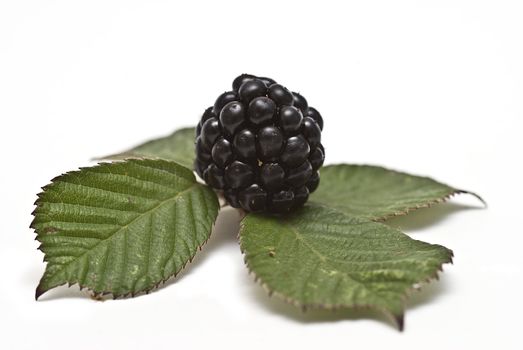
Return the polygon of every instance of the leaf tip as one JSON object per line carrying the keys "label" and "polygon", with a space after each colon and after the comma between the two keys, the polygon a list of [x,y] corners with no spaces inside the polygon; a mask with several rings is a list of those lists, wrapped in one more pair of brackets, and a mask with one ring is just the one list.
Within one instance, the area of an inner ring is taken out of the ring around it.
{"label": "leaf tip", "polygon": [[479,194],[472,192],[464,190],[456,190],[455,194],[468,194],[474,197],[480,201],[483,205],[486,210],[488,208],[488,204]]}
{"label": "leaf tip", "polygon": [[398,315],[393,315],[394,320],[397,326],[399,331],[402,332],[403,332],[404,328],[404,313],[402,313]]}
{"label": "leaf tip", "polygon": [[35,294],[35,301],[37,301],[41,295],[45,293],[48,290],[44,288],[43,287],[41,284],[39,284],[36,289]]}

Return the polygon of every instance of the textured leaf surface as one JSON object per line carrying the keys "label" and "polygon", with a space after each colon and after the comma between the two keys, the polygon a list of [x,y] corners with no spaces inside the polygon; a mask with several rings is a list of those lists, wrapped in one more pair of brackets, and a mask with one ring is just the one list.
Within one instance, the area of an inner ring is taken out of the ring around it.
{"label": "textured leaf surface", "polygon": [[303,307],[344,308],[357,308],[368,307],[377,309],[393,317],[401,328],[403,323],[404,301],[407,291],[416,284],[436,277],[443,263],[451,262],[452,252],[447,248],[414,240],[397,230],[386,225],[361,218],[352,217],[343,212],[312,204],[289,216],[282,218],[254,215],[249,215],[243,220],[240,235],[240,241],[248,267],[268,290],[279,295],[288,301]]}
{"label": "textured leaf surface", "polygon": [[[341,164],[323,167],[321,171],[321,183],[317,191],[311,195],[311,200],[336,208],[350,215],[360,216],[375,220],[383,220],[389,217],[407,214],[409,211],[428,206],[444,201],[454,194],[469,193],[465,191],[456,189],[426,177],[415,176],[374,166]],[[481,197],[471,193],[482,201]]]}
{"label": "textured leaf surface", "polygon": [[47,266],[36,292],[36,297],[50,289],[66,283],[77,284],[98,294],[111,294],[115,297],[131,295],[150,290],[181,270],[207,240],[218,212],[218,203],[215,193],[208,188],[197,183],[191,171],[175,163],[161,160],[132,160],[124,162],[100,165],[65,174],[53,180],[39,196],[32,226],[37,231],[37,239],[41,244],[40,248],[45,254]]}
{"label": "textured leaf surface", "polygon": [[151,140],[124,152],[104,157],[101,159],[110,160],[119,160],[131,158],[161,159],[174,161],[190,169],[193,169],[193,162],[195,158],[194,144],[195,140],[195,128],[183,128],[166,137]]}

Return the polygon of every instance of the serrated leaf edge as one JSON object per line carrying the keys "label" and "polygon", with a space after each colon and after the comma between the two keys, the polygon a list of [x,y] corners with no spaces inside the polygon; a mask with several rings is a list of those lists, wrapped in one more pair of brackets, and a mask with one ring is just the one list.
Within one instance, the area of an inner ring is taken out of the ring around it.
{"label": "serrated leaf edge", "polygon": [[[121,294],[115,294],[114,292],[106,291],[97,292],[87,286],[81,284],[76,282],[74,283],[65,282],[50,289],[41,288],[42,277],[35,291],[35,300],[38,300],[41,295],[52,289],[62,286],[67,285],[68,288],[78,285],[81,291],[85,290],[91,293],[91,298],[98,300],[103,300],[104,297],[111,295],[113,300],[122,299],[131,297],[133,298],[140,295],[147,294],[157,289],[168,281],[175,278],[184,270],[187,265],[191,263],[196,255],[209,240],[211,237],[214,230],[220,208],[218,208],[218,212],[211,226],[209,236],[202,244],[198,246],[194,253],[180,268],[180,269],[170,276],[162,280],[150,288],[137,292],[133,292]],[[52,185],[57,182],[62,178],[92,167],[80,167],[79,169],[66,172],[51,179],[50,183],[42,187],[42,191],[37,194],[37,200],[33,203],[36,207],[30,215],[34,216],[40,204],[42,194]],[[163,161],[177,164],[178,166],[187,170],[196,178],[193,172],[177,162],[160,159],[156,159]],[[38,241],[39,234],[34,226],[35,218],[33,220],[28,228],[33,229],[36,234],[35,240]],[[94,166],[104,166],[112,164],[112,162],[100,162]],[[126,161],[141,160],[135,158],[126,158],[121,160]],[[40,246],[36,249],[43,253]],[[145,158],[142,160],[153,160],[155,159]],[[191,187],[199,183],[196,181]]]}
{"label": "serrated leaf edge", "polygon": [[[159,282],[151,288],[138,292],[133,292],[122,294],[116,294],[112,292],[108,291],[97,292],[87,286],[82,285],[79,283],[70,283],[66,282],[57,286],[52,288],[53,289],[62,286],[67,285],[68,288],[78,285],[81,291],[87,291],[91,293],[91,297],[95,299],[100,298],[103,300],[103,298],[110,295],[113,300],[129,298],[129,297],[133,298],[140,295],[147,294],[158,289],[159,288],[168,281],[175,278],[184,270],[186,266],[192,262],[198,251],[201,251],[203,246],[207,243],[211,236],[215,226],[216,220],[212,223],[211,233],[207,239],[202,244],[198,246],[196,252],[190,258],[187,262],[183,264],[179,270],[170,276],[163,280]],[[41,295],[50,290],[39,289],[40,283],[35,292],[35,300],[37,300]]]}
{"label": "serrated leaf edge", "polygon": [[431,180],[449,188],[451,191],[441,197],[416,206],[406,208],[406,209],[382,216],[366,217],[362,215],[357,215],[360,217],[366,218],[373,221],[382,222],[395,217],[401,216],[405,216],[418,209],[429,208],[437,204],[444,203],[454,196],[461,194],[469,194],[476,198],[487,208],[488,206],[487,202],[477,193],[465,190],[457,189],[444,183],[435,180],[428,176],[420,176],[385,167],[368,164],[335,163],[327,165],[321,169],[340,166],[349,166],[362,168],[366,167],[379,169],[399,175],[403,175]]}
{"label": "serrated leaf edge", "polygon": [[383,222],[389,219],[396,217],[405,216],[411,213],[420,209],[429,208],[435,205],[447,202],[450,199],[456,195],[463,194],[468,194],[473,196],[479,200],[484,206],[486,208],[488,207],[487,202],[480,196],[476,193],[464,190],[454,189],[451,192],[440,198],[426,202],[426,203],[406,208],[406,209],[389,214],[381,216],[375,217],[366,217],[369,219],[376,222]]}
{"label": "serrated leaf edge", "polygon": [[402,310],[401,314],[396,315],[384,308],[369,304],[355,304],[351,305],[339,304],[305,304],[298,301],[281,293],[271,289],[263,279],[254,272],[248,262],[243,245],[242,234],[245,226],[244,221],[247,215],[241,219],[240,228],[237,238],[239,242],[241,252],[244,256],[244,263],[246,266],[249,274],[254,276],[254,282],[259,284],[267,293],[269,297],[274,295],[285,302],[299,308],[304,312],[308,310],[316,309],[333,311],[342,310],[374,310],[383,314],[393,322],[397,327],[399,331],[404,331],[404,318],[406,303],[413,291],[418,291],[434,280],[439,280],[439,272],[443,272],[443,265],[448,263],[453,264],[453,260],[454,254],[452,250],[445,247],[449,253],[448,260],[441,263],[432,275],[406,289],[401,296]]}

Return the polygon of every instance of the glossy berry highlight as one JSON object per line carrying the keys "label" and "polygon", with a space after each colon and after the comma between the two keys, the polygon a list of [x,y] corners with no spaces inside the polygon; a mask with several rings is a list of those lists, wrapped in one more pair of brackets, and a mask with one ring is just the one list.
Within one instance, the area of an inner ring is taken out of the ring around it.
{"label": "glossy berry highlight", "polygon": [[268,77],[258,77],[248,74],[243,74],[234,79],[231,90],[223,93],[216,99],[213,105],[205,110],[196,128],[195,151],[196,149],[195,172],[210,186],[221,193],[230,206],[252,212],[285,213],[302,206],[306,203],[310,194],[316,190],[320,182],[320,170],[325,158],[325,150],[321,142],[321,135],[323,128],[323,119],[317,109],[310,107],[307,100],[301,94],[295,93]]}

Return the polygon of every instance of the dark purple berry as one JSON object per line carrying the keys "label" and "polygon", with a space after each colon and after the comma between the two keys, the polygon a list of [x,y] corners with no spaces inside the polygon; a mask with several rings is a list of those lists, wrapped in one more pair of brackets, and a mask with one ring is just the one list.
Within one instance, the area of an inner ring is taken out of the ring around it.
{"label": "dark purple berry", "polygon": [[274,126],[268,126],[259,130],[257,138],[257,150],[261,160],[269,160],[276,159],[280,155],[283,144],[284,138],[282,133],[278,127]]}
{"label": "dark purple berry", "polygon": [[196,139],[196,153],[197,159],[203,162],[208,163],[211,161],[211,152],[207,147],[203,145],[202,141],[202,137],[201,136]]}
{"label": "dark purple berry", "polygon": [[294,106],[301,110],[303,115],[307,115],[308,111],[308,105],[307,101],[303,96],[296,92],[293,92]]}
{"label": "dark purple berry", "polygon": [[253,124],[257,125],[261,125],[271,121],[274,115],[276,110],[276,106],[273,100],[263,96],[262,97],[258,97],[252,100],[249,105],[247,114],[249,119]]}
{"label": "dark purple berry", "polygon": [[234,161],[225,168],[225,181],[229,187],[235,189],[247,187],[253,183],[255,178],[255,175],[250,165],[248,165],[239,161]]}
{"label": "dark purple berry", "polygon": [[230,92],[225,92],[219,96],[215,102],[213,109],[213,111],[215,115],[219,115],[222,110],[224,106],[231,102],[235,101],[239,101],[239,97],[237,93],[233,91],[228,91]]}
{"label": "dark purple berry", "polygon": [[207,167],[208,167],[209,163],[204,162],[200,161],[197,159],[195,159],[194,162],[194,168],[199,177],[202,179],[204,178],[203,174]]}
{"label": "dark purple berry", "polygon": [[306,117],[303,121],[303,133],[309,144],[311,148],[316,148],[321,142],[321,130],[317,123],[311,118],[310,117]]}
{"label": "dark purple berry", "polygon": [[285,172],[283,168],[279,164],[275,163],[266,163],[261,167],[260,172],[260,179],[261,183],[266,190],[273,192],[281,189],[284,184],[285,176]]}
{"label": "dark purple berry", "polygon": [[196,129],[196,137],[200,136],[201,132],[202,125],[201,121],[197,124]]}
{"label": "dark purple berry", "polygon": [[309,107],[308,113],[307,116],[308,116],[315,120],[318,125],[320,128],[320,130],[323,130],[323,119],[319,112],[313,107]]}
{"label": "dark purple berry", "polygon": [[216,118],[211,118],[206,121],[202,126],[201,137],[203,145],[210,150],[213,146],[218,137],[221,135],[221,130],[219,122]]}
{"label": "dark purple berry", "polygon": [[276,193],[272,195],[270,206],[271,211],[278,213],[284,213],[289,211],[293,207],[294,201],[294,192],[287,190],[276,192]]}
{"label": "dark purple berry", "polygon": [[314,172],[306,186],[309,190],[310,193],[314,192],[318,187],[320,182],[320,179],[319,172],[315,171],[317,172]]}
{"label": "dark purple berry", "polygon": [[212,164],[207,167],[207,168],[203,173],[203,177],[206,183],[210,185],[212,187],[218,189],[222,189],[225,187],[224,174],[223,170],[219,169],[216,164]]}
{"label": "dark purple berry", "polygon": [[266,77],[258,77],[258,79],[262,81],[267,86],[265,87],[270,87],[271,85],[276,84],[276,80],[275,82],[273,79]]}
{"label": "dark purple berry", "polygon": [[295,167],[300,165],[308,158],[310,150],[310,146],[303,135],[300,135],[291,137],[287,140],[286,145],[280,158],[283,163],[290,168]]}
{"label": "dark purple berry", "polygon": [[274,84],[269,87],[268,92],[268,97],[274,101],[278,106],[285,105],[293,105],[294,98],[292,93],[286,88],[283,86],[279,84]]}
{"label": "dark purple berry", "polygon": [[232,84],[233,91],[238,92],[239,89],[242,84],[246,82],[257,78],[253,75],[247,74],[243,74],[235,78]]}
{"label": "dark purple berry", "polygon": [[233,135],[240,126],[244,123],[246,114],[246,109],[241,102],[233,101],[224,106],[220,114],[220,122],[222,126],[228,135]]}
{"label": "dark purple berry", "polygon": [[229,205],[250,212],[268,212],[284,214],[305,204],[312,192],[317,189],[320,181],[319,171],[325,159],[325,151],[321,141],[321,131],[323,127],[323,119],[317,110],[308,106],[306,99],[298,93],[293,93],[272,79],[243,73],[233,81],[233,89],[222,94],[217,98],[214,105],[205,110],[196,128],[194,170],[209,186],[221,193]]}
{"label": "dark purple berry", "polygon": [[299,207],[300,207],[306,203],[309,197],[309,191],[307,187],[305,185],[294,190],[294,208]]}
{"label": "dark purple berry", "polygon": [[239,157],[247,162],[254,162],[257,160],[256,147],[256,135],[252,131],[248,129],[244,129],[236,133],[233,142],[234,150]]}
{"label": "dark purple berry", "polygon": [[208,119],[212,118],[216,118],[216,116],[213,111],[213,107],[211,106],[206,109],[203,114],[200,121],[197,126],[196,131],[196,137],[200,136],[201,132],[201,129],[203,125]]}
{"label": "dark purple berry", "polygon": [[266,95],[267,91],[267,87],[265,85],[262,81],[257,79],[253,79],[246,82],[242,84],[239,90],[239,94],[242,102],[248,105],[254,98]]}
{"label": "dark purple berry", "polygon": [[293,106],[282,106],[279,113],[279,120],[282,130],[288,135],[292,135],[299,131],[301,127],[303,118],[302,114],[300,110]]}
{"label": "dark purple berry", "polygon": [[241,206],[246,210],[252,212],[262,212],[266,210],[267,202],[267,192],[258,185],[254,184],[239,192],[238,196]]}
{"label": "dark purple berry", "polygon": [[325,153],[325,149],[323,145],[323,144],[321,144],[317,147],[320,148],[324,155],[327,153]]}
{"label": "dark purple berry", "polygon": [[311,164],[314,171],[318,170],[323,164],[324,162],[324,154],[321,148],[319,147],[312,151],[309,157],[309,161]]}
{"label": "dark purple berry", "polygon": [[305,185],[311,178],[313,170],[311,165],[309,161],[305,161],[303,164],[295,168],[289,169],[287,172],[286,183],[292,187],[296,188]]}
{"label": "dark purple berry", "polygon": [[233,160],[233,154],[231,144],[228,140],[223,138],[218,139],[214,145],[212,151],[212,158],[214,162],[218,167],[223,169],[227,165]]}
{"label": "dark purple berry", "polygon": [[232,189],[229,189],[224,191],[224,197],[228,204],[234,208],[241,208],[241,205],[238,198],[238,195],[236,191]]}

